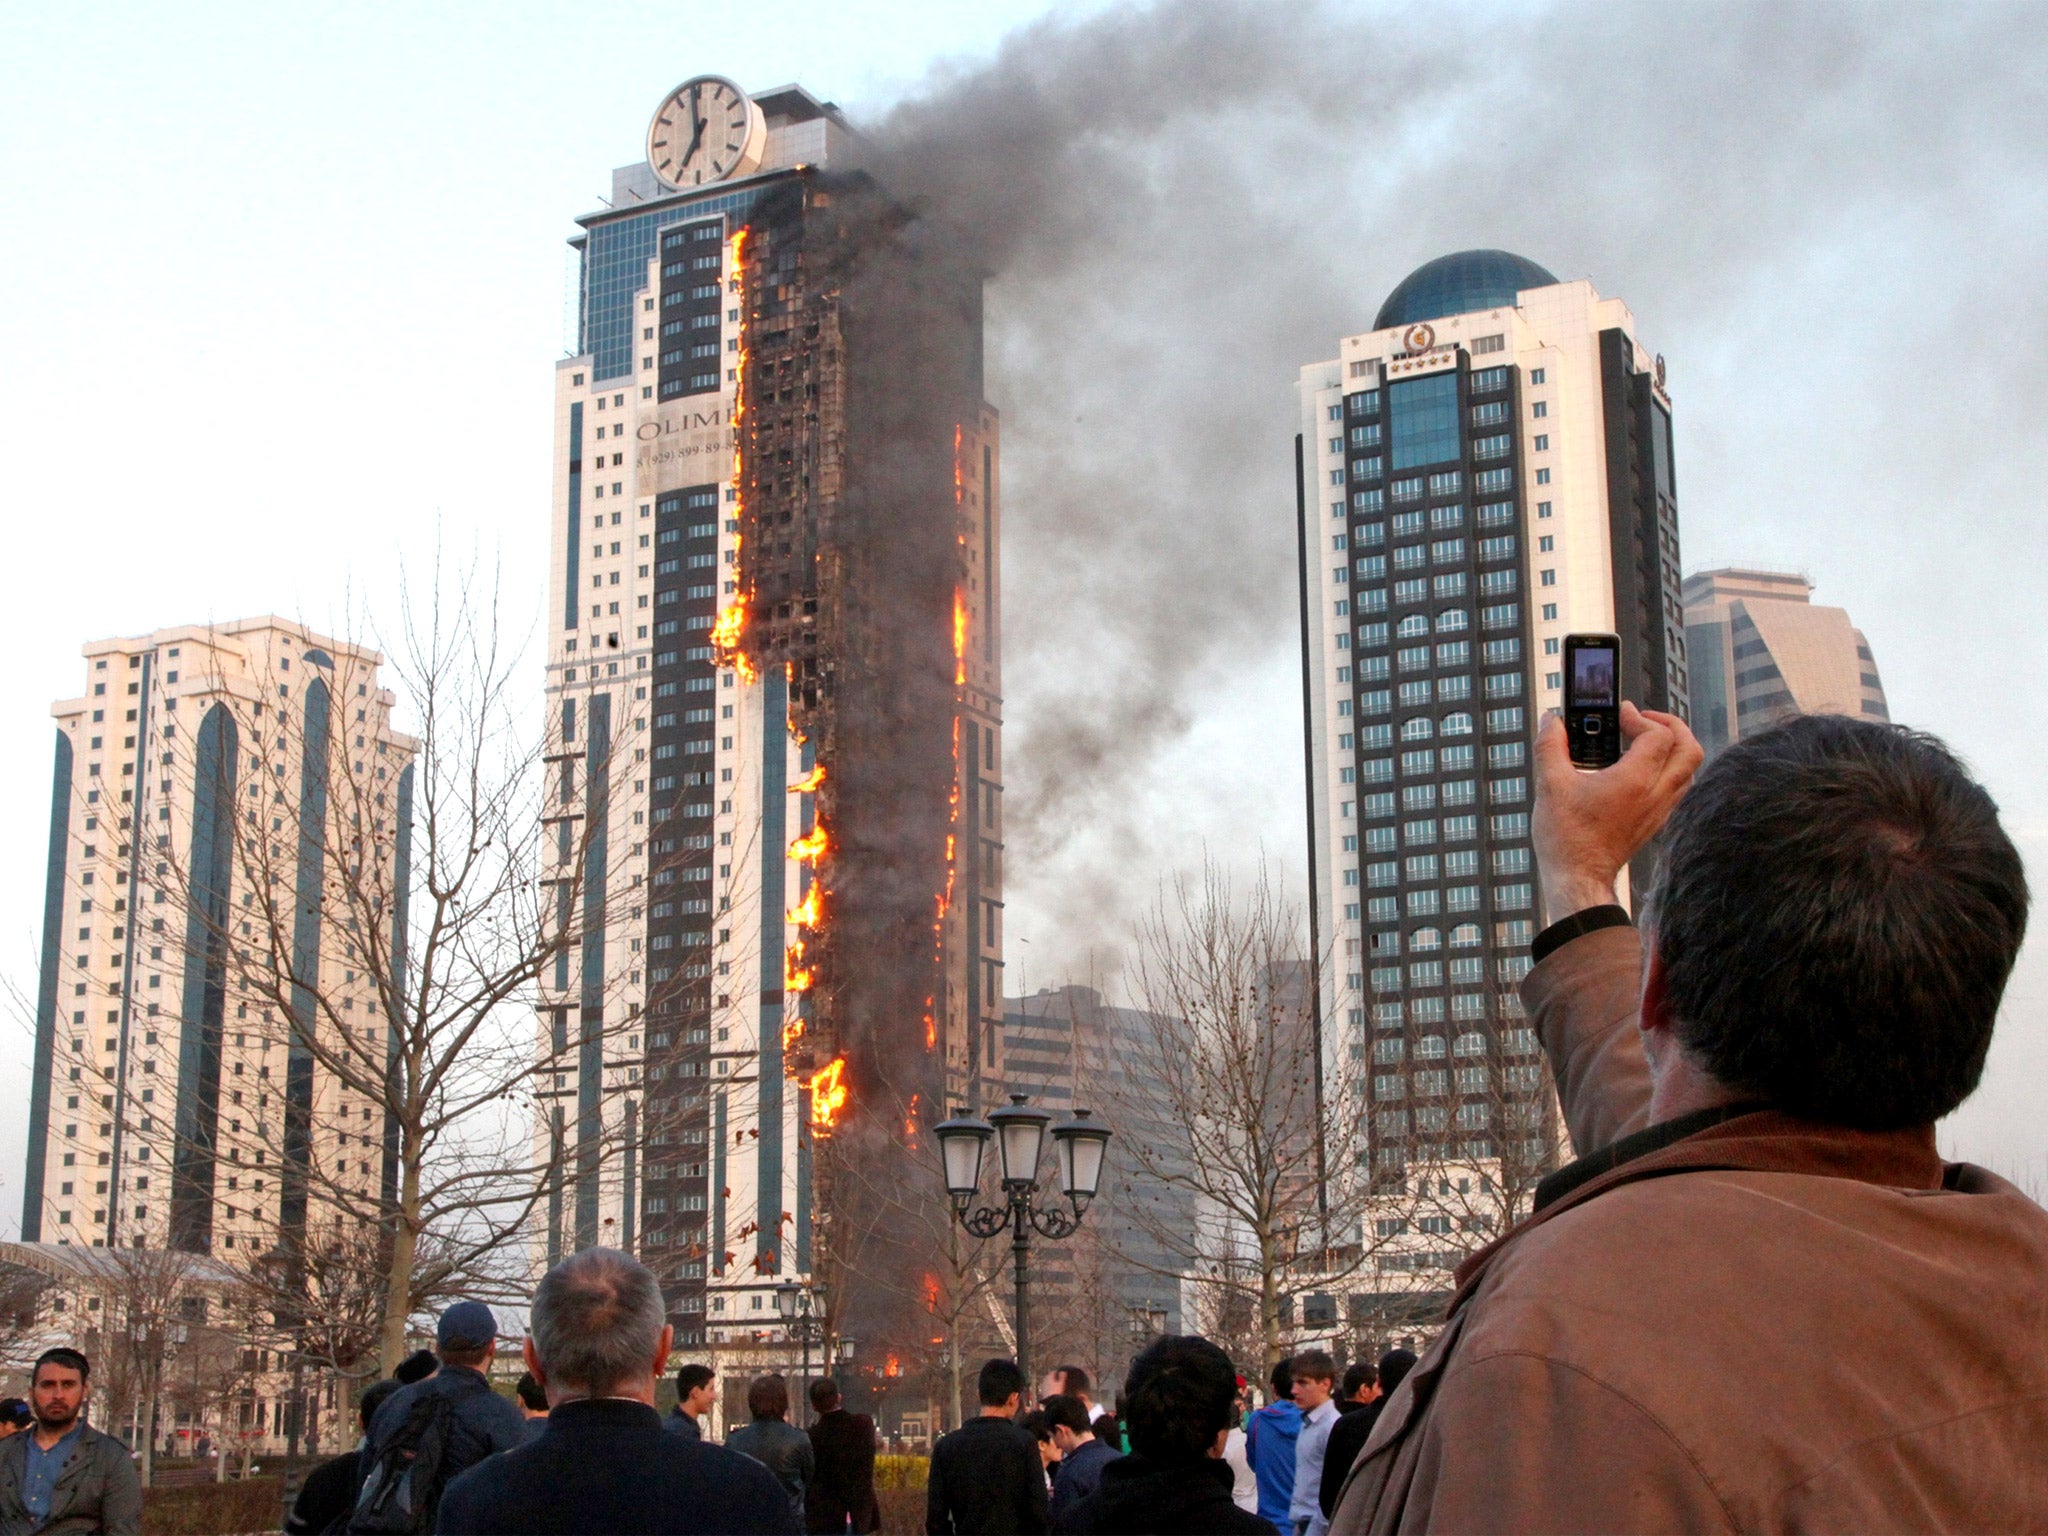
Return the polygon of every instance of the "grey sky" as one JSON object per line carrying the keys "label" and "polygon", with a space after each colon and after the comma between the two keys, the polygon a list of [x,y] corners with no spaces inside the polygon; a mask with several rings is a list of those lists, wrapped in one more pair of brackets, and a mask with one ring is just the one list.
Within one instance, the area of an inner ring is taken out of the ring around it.
{"label": "grey sky", "polygon": [[[1405,272],[1446,249],[1498,244],[1626,300],[1671,370],[1685,562],[1797,565],[1869,635],[1897,716],[1950,738],[1998,795],[2038,877],[2048,866],[2048,796],[2036,767],[2048,634],[2029,576],[2041,559],[2048,248],[2047,44],[2037,8],[1932,6],[1459,8],[1216,4],[1155,9],[879,4],[605,6],[52,7],[12,19],[0,76],[0,186],[12,238],[0,243],[0,415],[17,573],[15,664],[0,679],[16,750],[0,770],[0,973],[32,989],[48,796],[49,701],[78,687],[85,638],[270,610],[336,625],[347,602],[389,603],[398,560],[424,565],[435,542],[498,557],[536,624],[545,580],[550,366],[567,341],[570,215],[594,206],[665,88],[704,69],[759,86],[797,78],[896,147],[901,181],[961,212],[1000,266],[990,292],[990,393],[1005,415],[1011,990],[1106,966],[1158,875],[1201,854],[1301,864],[1290,433],[1294,371],[1361,327]],[[2048,1183],[2048,966],[2038,942],[2021,964],[1987,1084],[1945,1138],[1964,1153]],[[22,1128],[0,1124],[0,1231],[18,1212]],[[0,1030],[0,1096],[26,1104],[26,1032]]]}

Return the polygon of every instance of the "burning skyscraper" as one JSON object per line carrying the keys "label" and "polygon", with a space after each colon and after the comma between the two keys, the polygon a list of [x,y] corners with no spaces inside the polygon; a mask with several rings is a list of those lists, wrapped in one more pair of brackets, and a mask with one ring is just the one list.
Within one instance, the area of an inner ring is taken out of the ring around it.
{"label": "burning skyscraper", "polygon": [[547,1197],[547,1257],[599,1242],[636,1250],[662,1275],[679,1344],[768,1343],[776,1336],[775,1288],[859,1263],[860,1290],[832,1285],[827,1324],[881,1348],[911,1334],[920,1260],[912,1212],[940,1193],[919,1162],[922,1126],[1001,1089],[997,421],[981,396],[981,278],[946,239],[849,163],[857,144],[835,109],[793,86],[750,97],[729,81],[703,76],[672,92],[653,116],[646,162],[615,171],[609,207],[582,218],[578,352],[557,364],[548,818],[575,940],[542,988],[540,1137],[555,1173]]}

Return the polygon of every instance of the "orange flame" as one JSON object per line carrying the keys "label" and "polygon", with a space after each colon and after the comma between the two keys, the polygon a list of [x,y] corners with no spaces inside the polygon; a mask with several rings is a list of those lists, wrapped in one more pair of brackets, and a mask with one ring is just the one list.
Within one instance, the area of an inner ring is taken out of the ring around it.
{"label": "orange flame", "polygon": [[787,1021],[781,1033],[782,1046],[786,1053],[806,1034],[807,1023],[800,1015]]}
{"label": "orange flame", "polygon": [[[717,615],[710,637],[714,656],[719,665],[735,668],[749,683],[757,676],[750,659],[741,648],[748,612],[749,593],[743,587]],[[741,443],[740,428],[746,409],[746,384],[748,355],[747,332],[743,317],[738,338],[737,381],[730,417],[734,440],[731,480],[734,519],[739,517],[743,507]],[[728,280],[731,293],[743,294],[743,260],[748,231],[744,225],[733,233],[728,242]],[[733,545],[736,558],[743,545],[743,539],[736,534]]]}
{"label": "orange flame", "polygon": [[953,647],[956,660],[956,685],[965,684],[967,680],[965,660],[968,626],[968,615],[964,595],[956,588],[953,611]]}
{"label": "orange flame", "polygon": [[887,1356],[883,1372],[884,1376],[892,1378],[900,1375],[900,1362],[898,1356],[892,1353]]}
{"label": "orange flame", "polygon": [[939,1310],[941,1289],[935,1276],[927,1272],[922,1278],[925,1301],[928,1311],[935,1313]]}
{"label": "orange flame", "polygon": [[786,910],[786,920],[799,927],[814,928],[819,927],[823,913],[823,890],[820,883],[813,879],[808,891],[796,907]]}
{"label": "orange flame", "polygon": [[788,785],[788,793],[813,793],[824,783],[826,776],[826,767],[821,763],[814,766],[807,774]]}
{"label": "orange flame", "polygon": [[800,862],[815,863],[829,850],[830,842],[824,823],[818,822],[810,830],[792,841],[788,847],[788,856]]}
{"label": "orange flame", "polygon": [[849,1097],[849,1090],[842,1081],[846,1060],[840,1056],[816,1073],[804,1086],[811,1094],[811,1123],[814,1131],[824,1133],[832,1130]]}

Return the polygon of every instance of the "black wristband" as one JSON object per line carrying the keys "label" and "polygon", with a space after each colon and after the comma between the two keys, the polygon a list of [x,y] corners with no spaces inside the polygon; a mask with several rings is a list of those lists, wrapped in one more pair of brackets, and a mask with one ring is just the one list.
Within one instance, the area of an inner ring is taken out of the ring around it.
{"label": "black wristband", "polygon": [[1535,937],[1531,947],[1532,964],[1539,964],[1558,949],[1583,935],[1606,928],[1633,925],[1628,910],[1617,904],[1605,904],[1580,910],[1548,926]]}

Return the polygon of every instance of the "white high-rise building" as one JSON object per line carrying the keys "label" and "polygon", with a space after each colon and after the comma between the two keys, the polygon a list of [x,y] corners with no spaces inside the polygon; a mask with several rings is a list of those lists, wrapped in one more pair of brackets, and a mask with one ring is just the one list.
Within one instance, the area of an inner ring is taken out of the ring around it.
{"label": "white high-rise building", "polygon": [[1568,631],[1613,631],[1621,636],[1625,696],[1643,706],[1685,712],[1687,681],[1668,399],[1662,362],[1640,341],[1628,306],[1503,251],[1466,251],[1426,263],[1394,289],[1367,332],[1342,338],[1335,357],[1301,371],[1300,494],[1312,849],[1320,938],[1334,962],[1324,1000],[1325,1051],[1369,1063],[1374,1174],[1390,1182],[1417,1160],[1539,1155],[1537,1046],[1515,996],[1538,919],[1529,832],[1531,739],[1542,712],[1561,702],[1561,640]]}
{"label": "white high-rise building", "polygon": [[[393,1179],[388,1124],[323,1064],[309,1039],[333,1051],[336,1016],[360,1019],[374,1043],[384,1036],[375,983],[350,956],[340,865],[365,847],[384,864],[371,883],[396,891],[408,844],[413,741],[390,727],[393,696],[378,684],[379,655],[266,616],[221,625],[176,627],[87,645],[84,690],[52,707],[58,724],[22,1227],[24,1242],[182,1250],[242,1265],[321,1225],[353,1191],[374,1203]],[[300,1025],[285,1019],[281,978],[304,978]],[[246,936],[257,955],[234,961],[226,948]],[[394,943],[403,948],[403,899],[393,915]]]}
{"label": "white high-rise building", "polygon": [[1890,718],[1882,681],[1867,639],[1841,608],[1812,603],[1813,584],[1803,573],[1734,568],[1693,573],[1683,583],[1690,661],[1692,725],[1708,754],[1797,714],[1839,713],[1883,720]]}
{"label": "white high-rise building", "polygon": [[[554,773],[548,828],[578,944],[541,980],[540,1136],[552,1164],[543,1259],[601,1242],[638,1252],[660,1273],[680,1345],[740,1345],[780,1340],[776,1288],[830,1266],[815,1251],[824,1134],[841,1132],[835,1150],[903,1143],[901,1127],[1002,1087],[996,417],[979,399],[979,277],[962,280],[945,329],[907,305],[891,274],[913,267],[950,295],[950,270],[890,245],[889,230],[860,222],[874,184],[845,170],[854,141],[836,109],[793,86],[751,95],[708,75],[685,83],[656,109],[645,161],[616,171],[608,207],[582,218],[578,351],[557,363],[548,700]],[[893,1324],[855,1320],[873,1343]],[[857,1141],[864,1115],[881,1141]]]}

